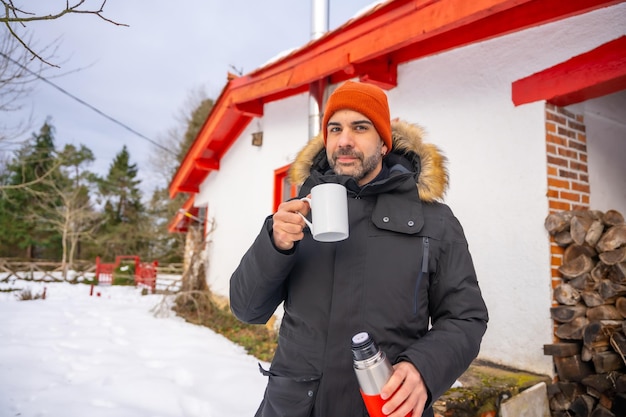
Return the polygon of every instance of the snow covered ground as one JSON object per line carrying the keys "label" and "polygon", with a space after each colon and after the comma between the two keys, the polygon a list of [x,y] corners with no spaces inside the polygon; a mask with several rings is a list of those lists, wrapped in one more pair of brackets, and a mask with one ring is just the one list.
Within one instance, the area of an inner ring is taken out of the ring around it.
{"label": "snow covered ground", "polygon": [[162,295],[141,295],[141,290],[130,287],[94,287],[101,294],[90,296],[90,286],[82,284],[18,281],[0,282],[0,290],[11,288],[30,289],[32,294],[41,294],[46,286],[46,300],[18,301],[19,291],[0,293],[0,416],[5,417],[86,417],[213,417],[249,417],[253,415],[262,397],[267,379],[258,372],[258,361],[242,348],[207,328],[192,325],[175,316],[157,317],[150,310],[162,300]]}

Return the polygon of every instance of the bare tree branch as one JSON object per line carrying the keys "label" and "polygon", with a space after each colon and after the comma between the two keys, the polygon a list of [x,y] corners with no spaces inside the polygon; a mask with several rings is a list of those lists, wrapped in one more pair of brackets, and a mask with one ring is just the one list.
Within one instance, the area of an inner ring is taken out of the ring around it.
{"label": "bare tree branch", "polygon": [[66,7],[62,10],[53,14],[39,15],[33,12],[29,12],[18,8],[14,5],[12,0],[0,0],[0,1],[4,6],[5,12],[4,16],[0,16],[0,23],[22,23],[47,20],[54,20],[68,14],[90,14],[95,15],[103,20],[118,26],[129,26],[126,24],[120,23],[108,18],[103,15],[106,2],[106,0],[103,1],[99,9],[95,10],[91,9],[83,9],[79,8],[85,3],[85,0],[80,0],[70,7],[69,0],[66,4]]}
{"label": "bare tree branch", "polygon": [[117,22],[109,18],[104,15],[104,8],[107,0],[103,0],[98,9],[83,7],[86,0],[77,0],[72,4],[67,0],[65,6],[62,10],[47,14],[39,14],[19,8],[13,4],[13,0],[0,0],[4,10],[4,14],[0,16],[0,23],[4,24],[11,36],[17,40],[33,57],[50,66],[59,67],[44,58],[29,45],[14,29],[11,25],[16,24],[25,27],[27,23],[39,21],[55,20],[70,14],[85,14],[94,15],[107,22],[117,26],[129,26],[126,24]]}
{"label": "bare tree branch", "polygon": [[48,177],[61,165],[61,161],[55,161],[55,164],[47,171],[42,175],[38,177],[31,181],[17,184],[14,185],[10,184],[0,184],[0,192],[12,189],[30,189],[30,187],[36,184],[43,182]]}

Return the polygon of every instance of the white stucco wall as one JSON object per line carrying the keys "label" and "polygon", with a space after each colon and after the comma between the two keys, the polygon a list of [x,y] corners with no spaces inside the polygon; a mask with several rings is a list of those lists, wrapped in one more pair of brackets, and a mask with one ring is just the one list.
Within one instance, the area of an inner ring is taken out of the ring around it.
{"label": "white stucco wall", "polygon": [[[196,205],[208,205],[208,218],[215,220],[217,227],[210,238],[213,242],[208,249],[209,263],[208,280],[212,290],[221,295],[228,295],[229,279],[244,253],[256,237],[266,216],[272,213],[274,170],[290,163],[297,152],[305,145],[308,134],[308,95],[301,95],[269,104],[264,107],[264,117],[253,121],[221,160],[219,171],[212,172],[201,186],[200,191],[196,198]],[[263,143],[261,147],[251,146],[252,132],[263,130]]]}
{"label": "white stucco wall", "polygon": [[[399,67],[399,86],[388,93],[392,116],[421,124],[427,131],[427,141],[437,144],[449,158],[451,185],[446,200],[464,226],[491,319],[479,357],[510,366],[550,375],[553,371],[551,358],[543,355],[543,345],[553,341],[549,309],[551,302],[549,240],[542,224],[548,212],[546,171],[544,102],[514,107],[511,100],[511,83],[620,36],[625,31],[626,5],[622,4],[561,22],[539,27],[406,64]],[[202,186],[196,201],[209,206],[209,216],[216,219],[217,225],[209,255],[209,281],[214,291],[227,295],[230,275],[259,231],[263,220],[272,208],[273,170],[288,164],[307,139],[308,98],[303,95],[264,105],[264,118],[253,122],[221,161],[220,172],[212,172]],[[265,133],[262,148],[251,147],[251,133],[260,129]]]}
{"label": "white stucco wall", "polygon": [[449,158],[450,188],[446,201],[464,226],[484,296],[490,312],[489,329],[482,346],[481,357],[506,364],[514,352],[517,367],[547,373],[551,371],[551,358],[543,357],[542,342],[551,343],[549,311],[550,299],[549,258],[549,242],[542,226],[547,210],[546,189],[544,107],[542,103],[515,108],[510,99],[511,76],[487,77],[478,69],[485,64],[497,64],[499,49],[497,45],[485,45],[471,48],[473,53],[467,56],[467,51],[456,51],[404,66],[400,70],[402,88],[389,92],[393,114],[425,126],[428,131],[427,140],[438,145]]}
{"label": "white stucco wall", "polygon": [[626,90],[622,92],[599,98],[571,106],[573,112],[583,115],[586,128],[589,180],[591,193],[590,198],[590,208],[597,210],[606,211],[610,209],[616,210],[626,216]]}

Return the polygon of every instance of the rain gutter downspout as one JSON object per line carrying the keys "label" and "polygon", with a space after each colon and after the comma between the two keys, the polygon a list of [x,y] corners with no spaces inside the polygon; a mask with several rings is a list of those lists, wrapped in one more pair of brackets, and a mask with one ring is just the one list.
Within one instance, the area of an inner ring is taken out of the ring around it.
{"label": "rain gutter downspout", "polygon": [[[309,91],[309,139],[318,135],[320,131],[321,111],[323,105],[325,92],[327,84],[326,79],[322,79],[310,84]],[[311,0],[312,4],[311,25],[312,29],[311,34],[311,39],[314,40],[318,39],[328,31],[329,27],[329,0]]]}

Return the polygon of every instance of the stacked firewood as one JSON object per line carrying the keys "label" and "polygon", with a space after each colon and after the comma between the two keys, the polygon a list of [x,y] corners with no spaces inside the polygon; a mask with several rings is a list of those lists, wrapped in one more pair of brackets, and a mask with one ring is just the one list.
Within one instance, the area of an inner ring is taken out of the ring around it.
{"label": "stacked firewood", "polygon": [[626,417],[626,225],[622,214],[614,210],[604,212],[589,210],[585,211],[567,211],[550,214],[545,221],[545,227],[559,246],[563,248],[562,264],[558,268],[563,281],[553,289],[555,303],[551,309],[551,316],[555,324],[556,343],[544,345],[544,354],[553,356],[557,375],[556,382],[549,387],[550,405],[553,417]]}

